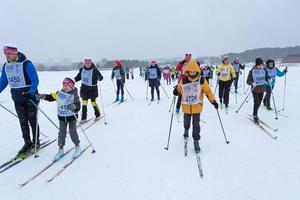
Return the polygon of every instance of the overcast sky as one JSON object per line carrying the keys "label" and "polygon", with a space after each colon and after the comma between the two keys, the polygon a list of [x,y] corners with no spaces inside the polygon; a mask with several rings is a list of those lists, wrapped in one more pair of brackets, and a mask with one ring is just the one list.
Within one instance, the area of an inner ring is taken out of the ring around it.
{"label": "overcast sky", "polygon": [[[277,47],[294,46],[300,44],[300,0],[181,0],[109,0],[105,1],[99,0],[0,0],[0,17],[1,21],[0,42],[1,47],[7,43],[15,43],[32,61],[41,62],[53,57],[56,62],[67,56],[74,61],[79,61],[88,56],[96,60],[122,58],[134,59],[175,57],[182,56],[188,51],[197,56],[217,56],[229,52],[240,52],[248,49],[264,47]],[[3,53],[0,60],[4,59]]]}

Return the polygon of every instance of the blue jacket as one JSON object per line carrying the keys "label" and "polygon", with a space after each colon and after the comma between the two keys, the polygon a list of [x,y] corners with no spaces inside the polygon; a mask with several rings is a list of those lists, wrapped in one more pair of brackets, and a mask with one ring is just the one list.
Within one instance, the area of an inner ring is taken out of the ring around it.
{"label": "blue jacket", "polygon": [[[276,80],[276,76],[281,77],[283,77],[286,73],[286,71],[285,70],[281,71],[280,71],[276,66],[272,67],[276,69],[276,75],[273,77],[271,77],[270,73],[269,75],[271,79],[271,83],[269,84],[270,83],[266,83],[266,86],[271,87],[273,88],[275,85]],[[266,71],[269,73],[270,72],[268,71],[272,69],[267,66],[265,66]]]}
{"label": "blue jacket", "polygon": [[[31,97],[31,98],[36,99],[32,97],[34,97],[35,93],[37,93],[37,89],[39,82],[38,76],[34,66],[31,61],[27,60],[25,55],[19,52],[18,55],[16,63],[17,62],[23,63],[23,69],[26,85],[32,85],[24,88],[11,88],[11,93],[12,99],[16,102],[20,102],[25,101],[28,99],[21,93],[29,93]],[[5,68],[6,62],[3,66],[0,81],[0,93],[7,87],[8,83],[7,77],[6,75]]]}

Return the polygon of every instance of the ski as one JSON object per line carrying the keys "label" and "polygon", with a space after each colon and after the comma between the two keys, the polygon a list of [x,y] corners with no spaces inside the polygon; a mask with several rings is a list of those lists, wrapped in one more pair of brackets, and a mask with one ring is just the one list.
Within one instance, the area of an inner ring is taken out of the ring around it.
{"label": "ski", "polygon": [[73,159],[62,167],[58,172],[49,179],[47,181],[48,183],[51,182],[56,178],[66,169],[77,159],[92,145],[89,145],[85,147],[79,155],[79,156]]}
{"label": "ski", "polygon": [[123,100],[125,101],[121,101],[113,106],[113,108],[118,106],[127,101],[128,100]]}
{"label": "ski", "polygon": [[149,107],[153,102],[154,101],[150,101],[148,104]]}
{"label": "ski", "polygon": [[85,124],[94,119],[96,118],[92,117],[84,121],[80,121],[77,125],[77,128],[81,125]]}
{"label": "ski", "polygon": [[[4,172],[14,166],[18,164],[31,156],[35,154],[34,149],[31,149],[31,151],[25,154],[18,156],[17,156],[10,161],[12,162],[10,162],[3,167],[2,168],[0,171],[0,174]],[[41,144],[40,148],[37,149],[37,153],[38,152],[42,149],[55,142],[58,139],[54,139],[54,140],[49,141],[42,144]]]}
{"label": "ski", "polygon": [[89,125],[84,128],[84,131],[88,129],[93,126],[96,122],[100,121],[104,116],[105,115],[102,116],[99,118],[92,121]]}
{"label": "ski", "polygon": [[[278,128],[274,128],[269,125],[260,119],[259,120],[260,124],[261,123],[268,128],[273,131],[276,132],[278,131]],[[247,113],[248,116],[251,117],[253,116]]]}
{"label": "ski", "polygon": [[196,153],[197,164],[199,172],[200,177],[203,178],[203,173],[201,161],[200,157],[200,153]]}
{"label": "ski", "polygon": [[49,164],[33,176],[25,182],[21,184],[18,185],[21,187],[23,187],[33,180],[35,179],[48,169],[52,166],[57,162],[60,160],[66,155],[72,151],[75,147],[73,147],[71,148],[62,155],[58,160],[54,160]]}
{"label": "ski", "polygon": [[184,138],[184,155],[187,156],[188,152],[188,146],[187,148],[188,144],[188,139],[186,138]]}
{"label": "ski", "polygon": [[274,136],[270,133],[260,124],[255,123],[253,119],[250,117],[247,118],[250,120],[258,127],[265,133],[270,137],[275,140],[277,139],[277,136]]}
{"label": "ski", "polygon": [[110,106],[118,102],[119,101],[113,101],[113,102],[105,106]]}
{"label": "ski", "polygon": [[160,100],[158,100],[157,103],[158,105],[160,102]]}

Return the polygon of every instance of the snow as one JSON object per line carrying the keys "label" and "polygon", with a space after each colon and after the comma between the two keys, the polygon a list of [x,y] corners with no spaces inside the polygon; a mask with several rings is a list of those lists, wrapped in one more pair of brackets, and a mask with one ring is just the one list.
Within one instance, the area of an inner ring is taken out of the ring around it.
{"label": "snow", "polygon": [[[216,113],[212,105],[205,101],[204,110],[201,117],[207,124],[201,123],[201,155],[204,177],[200,178],[198,171],[195,154],[193,150],[192,138],[189,139],[188,156],[184,157],[182,136],[183,132],[182,115],[174,117],[169,151],[163,150],[167,143],[168,132],[171,115],[168,111],[172,98],[168,99],[161,89],[161,100],[159,104],[155,102],[149,106],[145,98],[146,94],[146,83],[135,72],[135,80],[126,80],[126,86],[134,98],[133,102],[125,92],[126,102],[118,106],[108,106],[115,98],[113,87],[110,77],[110,71],[103,71],[104,80],[101,84],[104,102],[107,126],[103,119],[86,131],[92,142],[97,152],[93,155],[90,148],[85,153],[51,183],[45,182],[53,175],[66,163],[71,160],[71,153],[65,157],[44,173],[23,188],[19,188],[18,184],[23,183],[43,167],[50,163],[57,150],[57,145],[53,144],[40,152],[38,158],[30,158],[0,175],[0,199],[41,199],[45,200],[50,199],[152,199],[158,200],[169,199],[194,199],[231,200],[240,199],[251,200],[269,199],[278,200],[285,199],[294,200],[299,199],[300,171],[300,132],[298,123],[300,116],[298,101],[300,97],[298,90],[300,68],[290,67],[287,79],[287,93],[285,109],[286,118],[281,116],[276,121],[274,113],[261,108],[259,112],[259,117],[275,128],[279,128],[278,132],[269,131],[278,137],[277,141],[273,140],[248,120],[245,113],[252,113],[252,99],[242,107],[238,114],[234,113],[246,96],[243,92],[243,86],[238,90],[243,94],[238,97],[238,105],[234,101],[234,94],[231,94],[229,114],[225,115],[225,110],[219,110],[230,145],[226,145]],[[13,156],[22,145],[21,131],[17,119],[0,107],[1,123],[0,140],[0,163],[4,162]],[[78,72],[72,71],[66,72],[39,72],[40,82],[39,89],[40,93],[49,93],[60,89],[62,80],[66,76],[73,77]],[[41,131],[53,139],[57,137],[57,130],[40,112],[40,123]],[[274,93],[277,107],[282,109],[284,78],[278,78]],[[56,104],[43,101],[40,106],[57,125]],[[13,103],[10,97],[9,87],[1,93],[0,103],[15,112]],[[79,128],[78,130],[82,147],[86,146],[87,142]],[[171,98],[173,85],[163,85]],[[72,141],[68,137],[65,149],[72,147]],[[88,114],[93,117],[93,111],[90,105]],[[216,86],[213,82],[212,89]],[[78,89],[81,84],[77,83]],[[101,106],[100,97],[98,101]],[[41,139],[46,140],[42,135]]]}

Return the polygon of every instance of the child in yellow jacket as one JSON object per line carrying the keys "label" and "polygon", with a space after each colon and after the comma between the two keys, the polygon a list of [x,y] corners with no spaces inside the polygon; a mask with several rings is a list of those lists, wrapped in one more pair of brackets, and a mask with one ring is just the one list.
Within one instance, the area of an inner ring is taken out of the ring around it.
{"label": "child in yellow jacket", "polygon": [[196,61],[192,60],[193,61],[188,62],[185,68],[183,76],[178,85],[173,91],[174,95],[180,95],[182,98],[182,111],[184,114],[184,138],[187,139],[191,121],[193,117],[193,129],[192,134],[194,141],[194,146],[196,153],[200,153],[199,139],[200,141],[200,114],[203,108],[203,101],[204,93],[208,97],[209,101],[213,104],[216,109],[218,109],[218,104],[216,101],[214,96],[208,83],[204,78],[200,76],[200,67]]}

